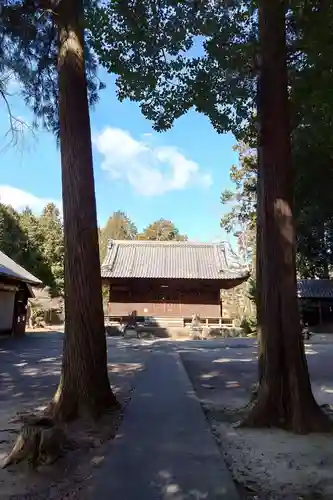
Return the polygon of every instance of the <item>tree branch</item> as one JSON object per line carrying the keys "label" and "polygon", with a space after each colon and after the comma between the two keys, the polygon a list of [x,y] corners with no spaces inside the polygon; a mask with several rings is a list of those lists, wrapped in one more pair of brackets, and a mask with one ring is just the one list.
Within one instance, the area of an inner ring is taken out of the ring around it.
{"label": "tree branch", "polygon": [[5,133],[5,137],[11,136],[10,140],[4,147],[1,151],[2,152],[10,146],[17,146],[19,139],[23,134],[23,129],[26,128],[32,131],[32,127],[29,126],[24,120],[14,116],[12,112],[10,104],[8,99],[8,95],[2,86],[0,84],[0,98],[2,98],[5,104],[6,109],[8,114],[9,124],[9,130]]}

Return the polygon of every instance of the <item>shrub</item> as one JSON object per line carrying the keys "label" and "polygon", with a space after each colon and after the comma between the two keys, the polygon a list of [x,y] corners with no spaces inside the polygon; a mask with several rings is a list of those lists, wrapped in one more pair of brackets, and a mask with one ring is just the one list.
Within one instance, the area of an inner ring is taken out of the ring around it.
{"label": "shrub", "polygon": [[256,328],[256,322],[254,318],[248,317],[244,317],[241,321],[240,326],[243,330],[246,336],[247,335],[248,335],[255,332]]}
{"label": "shrub", "polygon": [[210,328],[208,334],[209,338],[210,337],[216,338],[214,337],[230,338],[243,337],[244,333],[244,330],[240,327],[224,327],[220,328]]}
{"label": "shrub", "polygon": [[45,313],[43,308],[39,306],[34,306],[36,307],[31,307],[31,322],[33,327],[39,327],[43,326],[45,318]]}

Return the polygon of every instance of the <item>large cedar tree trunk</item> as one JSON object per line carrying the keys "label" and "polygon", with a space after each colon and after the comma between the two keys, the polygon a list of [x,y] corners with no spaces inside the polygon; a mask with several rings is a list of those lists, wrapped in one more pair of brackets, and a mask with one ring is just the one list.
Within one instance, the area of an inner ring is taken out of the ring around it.
{"label": "large cedar tree trunk", "polygon": [[54,416],[62,421],[84,415],[96,418],[109,408],[118,404],[110,387],[107,368],[107,353],[101,290],[100,265],[98,243],[96,205],[94,183],[90,123],[83,46],[83,9],[82,0],[61,0],[56,18],[59,32],[59,55],[58,60],[60,131],[65,252],[65,331],[61,380],[52,405]]}
{"label": "large cedar tree trunk", "polygon": [[285,27],[285,6],[282,0],[261,0],[259,12],[261,59],[259,94],[259,116],[260,120],[259,145],[259,187],[258,192],[260,216],[258,220],[260,234],[257,255],[260,265],[258,290],[260,294],[259,315],[261,331],[261,346],[262,376],[256,403],[242,425],[259,426],[282,426],[301,433],[325,430],[329,428],[329,422],[316,403],[312,394],[303,342],[301,336],[296,283],[295,242],[295,234],[292,213],[292,192],[291,157]]}

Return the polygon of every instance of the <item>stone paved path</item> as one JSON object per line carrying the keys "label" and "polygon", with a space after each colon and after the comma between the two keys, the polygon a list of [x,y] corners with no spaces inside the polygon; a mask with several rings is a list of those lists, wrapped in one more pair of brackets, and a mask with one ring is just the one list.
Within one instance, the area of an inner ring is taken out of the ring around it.
{"label": "stone paved path", "polygon": [[84,498],[98,500],[110,499],[133,500],[204,500],[237,500],[238,496],[229,472],[217,447],[199,403],[177,352],[172,349],[164,349],[152,353],[147,362],[145,371],[138,375],[137,384],[118,435],[109,448],[109,452],[99,469],[95,469],[89,488],[85,489]]}

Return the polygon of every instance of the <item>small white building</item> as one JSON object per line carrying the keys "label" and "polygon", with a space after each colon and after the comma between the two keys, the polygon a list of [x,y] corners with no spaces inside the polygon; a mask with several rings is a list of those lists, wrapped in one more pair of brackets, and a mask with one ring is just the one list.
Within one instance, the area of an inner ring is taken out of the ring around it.
{"label": "small white building", "polygon": [[0,335],[9,335],[19,336],[24,335],[25,331],[27,314],[27,306],[28,298],[34,297],[32,286],[38,287],[43,285],[41,281],[11,259],[7,255],[0,251]]}

